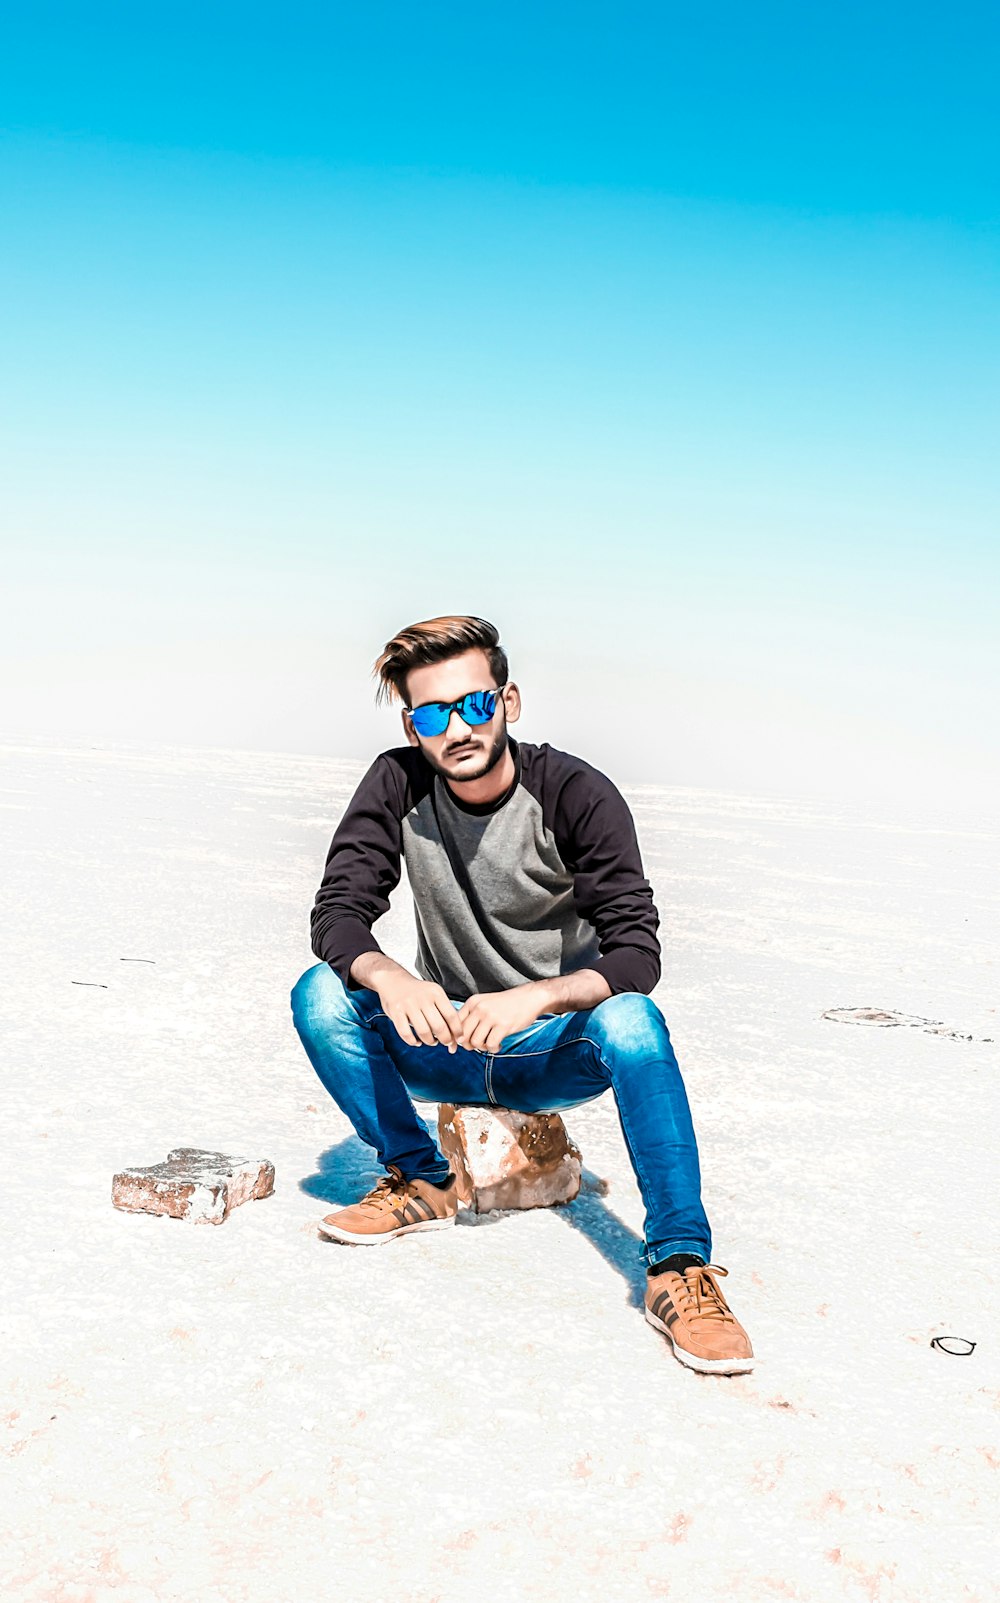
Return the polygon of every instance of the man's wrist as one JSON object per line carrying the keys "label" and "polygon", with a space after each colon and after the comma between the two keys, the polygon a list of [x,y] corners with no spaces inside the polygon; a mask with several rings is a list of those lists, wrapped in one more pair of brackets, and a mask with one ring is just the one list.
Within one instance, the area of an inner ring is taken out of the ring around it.
{"label": "man's wrist", "polygon": [[583,969],[567,975],[551,977],[529,982],[528,988],[534,992],[539,1004],[539,1013],[563,1013],[581,1010],[589,1010],[611,995],[611,989],[604,977],[593,969]]}
{"label": "man's wrist", "polygon": [[555,997],[551,981],[547,979],[526,982],[521,988],[531,996],[533,1002],[537,1004],[539,1014],[555,1011],[553,1004]]}
{"label": "man's wrist", "polygon": [[380,995],[383,988],[392,983],[393,979],[413,978],[409,971],[382,952],[369,951],[358,956],[351,965],[350,976],[355,983]]}

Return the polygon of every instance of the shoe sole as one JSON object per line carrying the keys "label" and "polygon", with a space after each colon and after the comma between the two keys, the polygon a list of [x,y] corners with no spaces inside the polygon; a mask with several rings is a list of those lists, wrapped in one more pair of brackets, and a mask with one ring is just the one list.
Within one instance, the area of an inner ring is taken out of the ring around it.
{"label": "shoe sole", "polygon": [[407,1232],[433,1230],[455,1225],[458,1218],[454,1215],[443,1219],[435,1219],[407,1224],[385,1232],[366,1234],[353,1233],[341,1227],[322,1222],[317,1227],[320,1234],[328,1239],[352,1244],[367,1245],[381,1245]]}
{"label": "shoe sole", "polygon": [[735,1374],[752,1372],[754,1365],[753,1356],[711,1360],[700,1358],[679,1346],[672,1336],[668,1327],[647,1307],[645,1311],[646,1320],[665,1335],[670,1343],[676,1358],[684,1365],[702,1373]]}

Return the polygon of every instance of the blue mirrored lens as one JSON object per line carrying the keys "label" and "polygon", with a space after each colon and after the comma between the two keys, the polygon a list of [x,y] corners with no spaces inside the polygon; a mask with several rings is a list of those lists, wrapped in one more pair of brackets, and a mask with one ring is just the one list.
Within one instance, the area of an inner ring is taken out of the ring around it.
{"label": "blue mirrored lens", "polygon": [[437,704],[427,704],[412,711],[411,716],[413,725],[418,734],[428,737],[439,735],[446,729],[452,708]]}
{"label": "blue mirrored lens", "polygon": [[493,714],[495,706],[496,692],[485,691],[468,694],[459,709],[460,716],[469,724],[480,724],[490,720]]}
{"label": "blue mirrored lens", "polygon": [[429,703],[414,709],[410,715],[416,732],[426,737],[434,737],[444,732],[448,725],[453,710],[457,710],[462,720],[470,725],[478,725],[488,721],[493,717],[498,691],[481,691],[469,693],[455,704]]}

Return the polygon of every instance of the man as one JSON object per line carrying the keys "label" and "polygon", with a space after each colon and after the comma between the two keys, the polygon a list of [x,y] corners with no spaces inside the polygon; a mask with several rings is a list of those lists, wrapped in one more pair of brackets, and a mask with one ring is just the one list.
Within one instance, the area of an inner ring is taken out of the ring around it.
{"label": "man", "polygon": [[[444,616],[413,624],[389,641],[375,664],[379,700],[399,699],[407,745],[380,753],[361,781],[334,834],[311,916],[312,949],[320,961],[304,973],[291,992],[294,1023],[319,1079],[387,1171],[368,1195],[320,1221],[320,1234],[337,1241],[374,1246],[411,1231],[448,1227],[457,1219],[457,1181],[412,1100],[496,1105],[528,1112],[559,1112],[613,1091],[630,1160],[645,1204],[646,1319],[666,1335],[678,1360],[704,1373],[741,1373],[753,1368],[752,1347],[717,1285],[725,1269],[711,1265],[711,1232],[701,1201],[698,1152],[686,1094],[663,1016],[648,996],[660,977],[658,921],[628,805],[611,780],[583,760],[551,747],[518,742],[507,731],[520,715],[520,696],[494,625],[478,617]],[[404,856],[418,930],[415,974],[383,953],[371,930],[400,878]]]}

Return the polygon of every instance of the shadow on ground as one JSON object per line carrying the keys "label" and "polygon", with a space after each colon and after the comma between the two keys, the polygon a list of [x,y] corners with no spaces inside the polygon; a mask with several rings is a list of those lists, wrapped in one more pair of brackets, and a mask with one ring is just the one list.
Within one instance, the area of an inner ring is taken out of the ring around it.
{"label": "shadow on ground", "polygon": [[[641,1259],[642,1240],[611,1211],[604,1200],[606,1181],[584,1166],[580,1191],[573,1201],[551,1209],[572,1228],[581,1232],[626,1283],[632,1307],[642,1308],[646,1277],[645,1266]],[[332,1207],[347,1206],[373,1187],[384,1171],[373,1159],[372,1148],[351,1134],[319,1155],[316,1172],[300,1181],[300,1191]],[[520,1217],[522,1209],[500,1209],[479,1215],[462,1207],[457,1222],[459,1227],[490,1228]]]}

